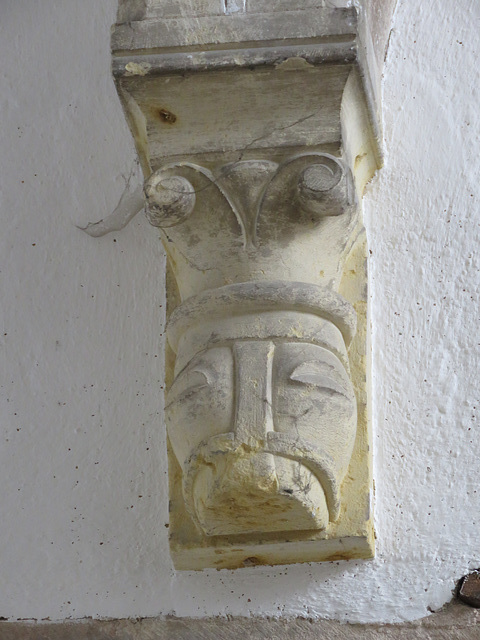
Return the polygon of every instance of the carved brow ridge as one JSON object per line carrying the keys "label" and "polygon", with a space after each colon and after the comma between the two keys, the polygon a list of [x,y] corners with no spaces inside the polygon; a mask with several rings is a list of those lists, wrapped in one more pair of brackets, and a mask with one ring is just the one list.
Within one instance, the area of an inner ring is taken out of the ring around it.
{"label": "carved brow ridge", "polygon": [[194,376],[194,380],[181,392],[177,394],[173,393],[172,399],[165,405],[165,409],[180,401],[182,401],[188,397],[193,395],[203,388],[210,386],[211,382],[207,374],[208,372],[199,368],[195,368],[187,372],[187,375]]}
{"label": "carved brow ridge", "polygon": [[347,387],[325,372],[325,366],[316,361],[303,362],[294,369],[289,376],[290,380],[322,389],[333,391],[348,398],[351,396]]}

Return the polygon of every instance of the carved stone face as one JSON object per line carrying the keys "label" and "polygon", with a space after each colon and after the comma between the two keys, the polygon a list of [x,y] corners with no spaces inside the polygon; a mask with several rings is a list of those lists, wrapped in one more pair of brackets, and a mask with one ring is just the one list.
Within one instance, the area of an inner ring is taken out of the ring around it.
{"label": "carved stone face", "polygon": [[254,340],[236,340],[198,352],[177,375],[168,395],[166,413],[168,434],[184,475],[184,495],[189,512],[207,535],[220,535],[300,529],[322,529],[338,516],[339,488],[348,467],[356,431],[356,401],[351,381],[340,359],[325,347],[305,342]]}

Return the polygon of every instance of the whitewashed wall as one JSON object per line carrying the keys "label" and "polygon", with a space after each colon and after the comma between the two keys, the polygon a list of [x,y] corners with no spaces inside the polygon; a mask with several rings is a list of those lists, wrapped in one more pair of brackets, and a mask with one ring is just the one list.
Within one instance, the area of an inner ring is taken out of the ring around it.
{"label": "whitewashed wall", "polygon": [[0,190],[2,225],[0,256],[1,344],[1,505],[0,615],[11,619],[149,616],[169,613],[181,616],[230,615],[303,615],[355,621],[396,621],[421,617],[450,599],[456,579],[480,564],[479,323],[480,160],[479,49],[480,6],[476,0],[430,3],[419,0],[399,0],[385,71],[384,102],[387,162],[366,196],[372,298],[377,555],[376,560],[196,573],[175,573],[168,555],[166,464],[162,407],[163,254],[154,230],[139,216],[123,231],[95,240],[75,227],[102,218],[114,208],[136,159],[110,75],[109,28],[115,17],[115,1],[2,0],[0,28],[1,137]]}

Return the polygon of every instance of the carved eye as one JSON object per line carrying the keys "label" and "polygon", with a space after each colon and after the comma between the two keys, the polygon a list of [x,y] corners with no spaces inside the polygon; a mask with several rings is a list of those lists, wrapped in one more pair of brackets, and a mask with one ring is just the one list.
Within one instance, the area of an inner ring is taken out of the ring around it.
{"label": "carved eye", "polygon": [[168,401],[165,408],[169,408],[172,404],[177,403],[192,397],[199,391],[204,388],[209,386],[209,381],[207,375],[204,371],[193,369],[193,370],[183,373],[174,383],[168,395]]}
{"label": "carved eye", "polygon": [[296,367],[290,375],[290,380],[336,393],[350,399],[351,394],[345,385],[341,382],[333,377],[329,371],[330,367],[326,364],[318,361],[312,361],[310,362],[305,362]]}

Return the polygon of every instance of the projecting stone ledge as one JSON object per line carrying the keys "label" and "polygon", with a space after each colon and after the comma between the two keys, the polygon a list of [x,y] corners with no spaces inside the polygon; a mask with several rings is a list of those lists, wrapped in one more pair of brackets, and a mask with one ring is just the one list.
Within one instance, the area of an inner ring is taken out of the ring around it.
{"label": "projecting stone ledge", "polygon": [[314,620],[303,618],[285,620],[235,617],[209,619],[169,618],[152,618],[129,620],[96,621],[92,620],[54,624],[48,623],[18,623],[0,622],[0,637],[4,640],[38,640],[43,637],[52,640],[117,640],[174,640],[196,640],[200,639],[235,640],[240,637],[247,637],[251,640],[285,640],[290,637],[299,640],[317,640],[324,637],[330,640],[478,640],[480,632],[480,617],[479,612],[464,605],[453,604],[440,611],[418,621],[399,624],[348,624],[327,620]]}

